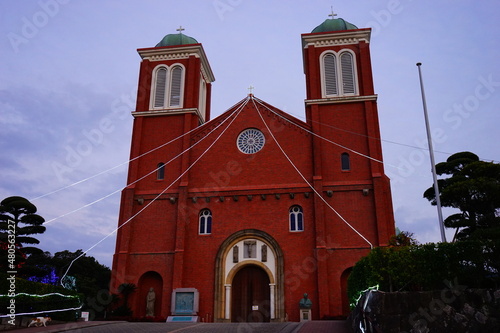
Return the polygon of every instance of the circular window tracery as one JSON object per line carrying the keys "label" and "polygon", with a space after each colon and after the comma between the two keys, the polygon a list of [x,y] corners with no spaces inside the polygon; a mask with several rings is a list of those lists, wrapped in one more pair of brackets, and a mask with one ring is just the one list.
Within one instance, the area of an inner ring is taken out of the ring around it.
{"label": "circular window tracery", "polygon": [[265,137],[263,133],[259,130],[254,128],[250,128],[245,130],[240,133],[237,139],[237,145],[240,151],[246,154],[253,154],[261,150],[265,143]]}

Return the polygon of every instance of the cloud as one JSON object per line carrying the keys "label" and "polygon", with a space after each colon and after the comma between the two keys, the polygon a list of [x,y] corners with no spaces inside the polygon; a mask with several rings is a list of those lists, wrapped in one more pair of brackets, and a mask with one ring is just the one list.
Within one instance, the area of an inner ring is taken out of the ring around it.
{"label": "cloud", "polygon": [[[182,24],[188,34],[202,43],[217,79],[212,89],[212,117],[216,116],[245,96],[249,85],[254,85],[256,96],[301,118],[304,114],[305,85],[300,40],[300,34],[309,32],[328,17],[331,5],[318,0],[288,4],[278,2],[224,1],[231,8],[222,14],[208,1],[180,2],[173,7],[164,1],[114,3],[68,2],[14,52],[6,37],[0,41],[0,70],[2,77],[0,84],[0,142],[2,178],[0,184],[0,197],[18,194],[32,199],[86,178],[126,161],[129,155],[132,119],[140,60],[135,48],[154,46],[166,33],[176,33],[175,29]],[[442,129],[447,139],[435,145],[434,149],[452,153],[466,149],[490,159],[500,160],[496,143],[500,140],[495,126],[500,120],[496,107],[500,102],[500,89],[495,90],[456,130],[443,118],[446,111],[475,93],[480,76],[500,82],[497,20],[498,2],[466,0],[455,6],[427,1],[401,1],[396,9],[388,7],[396,2],[363,0],[341,4],[334,8],[338,15],[362,28],[369,22],[379,31],[373,34],[370,46],[382,139],[420,147],[427,145],[415,62],[422,61],[432,127]],[[386,165],[385,169],[392,179],[392,191],[397,225],[402,229],[415,232],[421,242],[440,240],[435,208],[422,198],[423,191],[432,184],[427,151],[383,142],[385,161],[403,170]],[[117,224],[119,194],[47,225],[47,232],[42,237],[44,246],[53,252],[89,248]],[[125,186],[126,165],[109,173],[35,201],[42,216],[51,219],[81,207]],[[38,2],[3,1],[0,6],[8,14],[0,23],[0,34],[7,37],[10,32],[22,34],[23,25],[44,10]],[[112,242],[95,249],[90,255],[97,254],[110,266],[114,246]],[[446,155],[436,154],[437,161],[445,160]]]}

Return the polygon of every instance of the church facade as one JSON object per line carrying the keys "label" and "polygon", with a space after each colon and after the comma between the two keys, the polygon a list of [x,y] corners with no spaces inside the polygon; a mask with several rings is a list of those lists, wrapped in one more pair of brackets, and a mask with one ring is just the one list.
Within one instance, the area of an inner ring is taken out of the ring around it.
{"label": "church facade", "polygon": [[[134,120],[127,185],[122,194],[111,287],[114,293],[122,283],[134,283],[138,288],[128,299],[134,317],[145,317],[147,309],[157,317],[168,317],[176,311],[172,295],[175,290],[196,290],[196,314],[199,320],[210,322],[300,321],[299,304],[305,292],[309,296],[312,319],[346,316],[349,312],[346,289],[348,276],[355,263],[373,247],[386,245],[395,231],[389,180],[384,174],[376,99],[373,84],[370,56],[370,29],[360,29],[342,19],[328,19],[312,31],[301,36],[307,94],[305,102],[306,121],[299,120],[250,94],[213,120],[210,116],[211,85],[215,78],[201,43],[183,33],[167,35],[156,47],[139,49],[141,60],[136,110],[132,112]],[[154,304],[146,301],[151,287],[156,293]]]}

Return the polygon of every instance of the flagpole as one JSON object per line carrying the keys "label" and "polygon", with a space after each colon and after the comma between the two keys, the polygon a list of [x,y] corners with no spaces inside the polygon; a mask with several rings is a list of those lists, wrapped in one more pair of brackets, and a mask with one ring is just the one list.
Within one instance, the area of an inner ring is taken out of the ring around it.
{"label": "flagpole", "polygon": [[422,98],[423,106],[427,135],[429,151],[431,163],[434,186],[438,216],[442,242],[446,242],[446,235],[445,235],[443,218],[441,204],[440,195],[435,164],[434,154],[431,134],[428,116],[426,101],[423,83],[421,68],[421,64],[420,62],[416,64],[418,68],[420,83]]}

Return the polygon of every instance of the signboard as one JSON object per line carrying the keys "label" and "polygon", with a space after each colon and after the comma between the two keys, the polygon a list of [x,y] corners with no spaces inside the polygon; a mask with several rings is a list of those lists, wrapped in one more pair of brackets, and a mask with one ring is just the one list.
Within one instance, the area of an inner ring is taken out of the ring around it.
{"label": "signboard", "polygon": [[85,319],[84,320],[84,321],[88,321],[89,319],[89,312],[83,312],[82,310],[81,314],[81,318]]}

